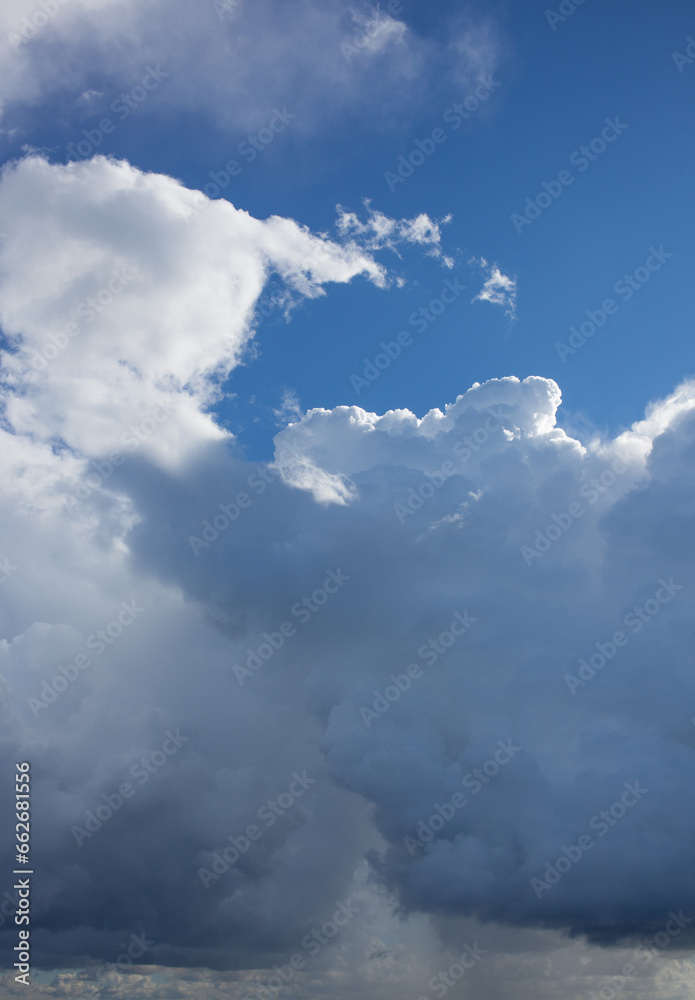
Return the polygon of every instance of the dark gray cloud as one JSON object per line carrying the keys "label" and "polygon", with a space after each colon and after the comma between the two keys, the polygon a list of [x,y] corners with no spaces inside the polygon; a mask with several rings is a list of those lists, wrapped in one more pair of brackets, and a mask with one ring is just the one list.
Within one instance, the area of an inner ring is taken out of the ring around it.
{"label": "dark gray cloud", "polygon": [[[246,462],[210,418],[209,373],[229,358],[228,343],[191,344],[177,327],[162,355],[157,304],[184,260],[169,248],[171,270],[153,264],[148,294],[123,295],[123,307],[143,325],[136,373],[121,374],[119,329],[108,315],[73,358],[66,349],[44,379],[34,379],[28,354],[15,353],[8,381],[3,460],[3,544],[14,570],[3,582],[2,758],[33,762],[35,862],[43,874],[34,899],[34,962],[48,968],[114,962],[133,935],[146,934],[148,963],[240,973],[284,963],[353,894],[365,855],[383,909],[490,926],[555,929],[605,944],[661,933],[671,910],[693,913],[693,807],[687,795],[695,745],[695,696],[691,670],[693,383],[687,383],[616,440],[579,442],[554,426],[560,389],[544,377],[494,379],[420,419],[403,409],[380,416],[350,407],[311,411],[279,434],[273,469]],[[231,247],[251,232],[256,242],[229,267],[250,288],[230,334],[243,344],[269,254],[295,290],[303,274],[313,295],[324,282],[365,274],[386,280],[370,256],[336,243],[319,268],[310,234],[281,219],[262,224],[218,206],[196,232],[194,247],[216,239]],[[148,204],[138,172],[97,161],[66,275],[49,284],[50,262],[27,242],[0,290],[0,312],[26,344],[44,343],[53,299],[75,306],[85,246],[114,250],[100,235],[97,192],[127,180],[122,200],[132,221]],[[86,478],[119,441],[138,381],[150,406],[164,398],[179,410],[95,485]],[[8,180],[31,218],[31,191],[45,186],[58,233],[70,215],[60,196],[78,174],[33,161]],[[189,194],[168,180],[151,177],[150,245],[161,252]],[[224,300],[210,299],[205,255],[180,301],[224,323]],[[34,281],[47,290],[39,305],[22,277],[32,258]],[[16,198],[5,197],[9,222],[20,227]],[[6,813],[0,840],[12,842]]]}

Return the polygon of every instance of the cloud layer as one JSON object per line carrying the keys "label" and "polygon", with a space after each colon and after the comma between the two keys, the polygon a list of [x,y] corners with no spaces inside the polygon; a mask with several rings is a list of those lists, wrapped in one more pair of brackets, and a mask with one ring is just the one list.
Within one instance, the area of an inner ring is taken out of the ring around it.
{"label": "cloud layer", "polygon": [[494,72],[498,56],[493,26],[486,21],[476,26],[452,24],[450,48],[425,39],[408,25],[404,4],[395,16],[371,3],[348,9],[338,0],[301,0],[289,6],[278,0],[212,0],[193,7],[184,0],[153,0],[145,5],[126,0],[51,0],[49,13],[22,0],[8,0],[0,13],[0,50],[3,54],[0,86],[7,128],[23,127],[22,110],[42,102],[59,102],[66,117],[77,93],[82,114],[105,114],[113,100],[139,83],[148,66],[161,67],[168,76],[152,103],[141,106],[146,115],[153,107],[200,115],[224,133],[261,128],[278,100],[299,115],[292,127],[307,135],[355,112],[388,121],[394,109],[419,104],[443,73],[465,84],[482,71]]}
{"label": "cloud layer", "polygon": [[[279,433],[272,466],[245,461],[213,414],[221,377],[233,371],[252,335],[255,303],[272,273],[295,295],[316,296],[326,283],[363,276],[384,287],[391,279],[374,254],[386,245],[370,223],[351,222],[333,242],[288,219],[256,220],[225,202],[210,203],[172,180],[102,159],[65,168],[32,157],[6,172],[0,184],[0,321],[5,336],[1,558],[7,556],[0,651],[4,755],[33,763],[36,866],[46,873],[35,901],[35,955],[45,967],[116,961],[130,935],[147,935],[147,962],[239,972],[284,962],[356,892],[365,854],[385,908],[527,928],[558,929],[605,943],[661,932],[671,910],[695,911],[695,901],[681,874],[693,865],[693,809],[686,794],[695,744],[691,619],[693,586],[692,459],[695,437],[695,384],[686,382],[615,440],[575,440],[556,425],[561,389],[544,376],[493,379],[420,417],[404,409],[377,415],[349,405],[309,411]],[[435,223],[388,220],[386,237],[438,245]],[[96,314],[59,344],[84,304]]]}

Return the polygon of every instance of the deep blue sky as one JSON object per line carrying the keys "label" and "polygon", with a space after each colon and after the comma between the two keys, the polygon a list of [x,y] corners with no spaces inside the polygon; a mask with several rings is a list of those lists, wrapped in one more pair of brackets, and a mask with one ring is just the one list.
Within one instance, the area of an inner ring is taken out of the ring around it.
{"label": "deep blue sky", "polygon": [[[694,293],[692,278],[694,64],[679,72],[671,56],[695,30],[695,18],[688,3],[586,2],[553,31],[542,3],[486,4],[485,15],[495,13],[500,53],[496,93],[457,132],[446,126],[448,140],[404,183],[390,191],[383,174],[442,122],[443,111],[470,91],[439,80],[430,69],[420,103],[327,116],[319,123],[302,118],[302,106],[287,107],[298,118],[222,192],[224,197],[258,217],[288,215],[318,231],[332,228],[336,203],[360,212],[363,198],[391,217],[454,216],[443,230],[443,246],[457,261],[451,274],[419,251],[381,257],[408,281],[405,288],[381,291],[358,279],[349,286],[331,286],[327,298],[303,304],[288,324],[276,313],[258,330],[258,359],[233,374],[226,388],[237,397],[222,406],[223,417],[252,455],[268,456],[275,427],[272,415],[286,388],[296,391],[303,408],[357,403],[377,412],[404,406],[419,414],[452,401],[474,382],[511,374],[553,376],[563,389],[564,420],[585,421],[612,432],[640,417],[648,400],[665,395],[694,369],[691,346]],[[236,152],[248,130],[218,125],[191,111],[174,111],[155,96],[119,126],[98,148],[146,169],[172,174],[191,187],[203,188]],[[2,143],[5,160],[18,156],[23,145],[42,148],[63,163],[65,144],[98,123],[104,108],[77,107],[67,85],[64,100],[38,115],[11,108],[7,125],[18,130]],[[452,274],[469,288],[368,390],[357,396],[348,379],[379,351],[379,342],[406,330],[409,313],[430,300]],[[674,255],[629,302],[623,302],[599,333],[563,365],[553,346],[613,292],[615,281],[644,264],[651,245]],[[469,303],[484,279],[465,262],[482,255],[518,280],[517,320],[512,323],[497,306]],[[402,17],[420,36],[441,39],[458,5],[442,1],[405,4]],[[568,167],[576,182],[519,235],[509,217]],[[571,152],[600,134],[606,117],[618,117],[630,127],[583,173],[569,163]],[[93,87],[111,95],[95,64]],[[274,103],[282,109],[287,98],[279,92]]]}

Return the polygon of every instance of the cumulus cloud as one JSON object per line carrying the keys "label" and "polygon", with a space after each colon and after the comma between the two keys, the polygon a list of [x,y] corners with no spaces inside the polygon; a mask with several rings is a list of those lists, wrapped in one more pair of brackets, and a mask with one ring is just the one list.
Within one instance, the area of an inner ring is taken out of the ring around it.
{"label": "cumulus cloud", "polygon": [[[435,916],[453,962],[457,920],[483,926],[580,937],[612,945],[662,932],[670,910],[695,912],[692,888],[681,876],[693,866],[693,809],[687,796],[695,746],[692,664],[694,383],[686,382],[615,439],[578,440],[557,426],[561,388],[543,376],[492,378],[421,416],[401,408],[378,415],[353,406],[309,410],[278,432],[272,464],[247,462],[215,420],[216,388],[244,355],[259,294],[272,273],[299,295],[319,295],[325,284],[361,276],[386,287],[390,276],[373,255],[410,232],[408,222],[374,223],[361,247],[347,224],[332,241],[286,219],[256,220],[225,202],[207,202],[174,181],[102,159],[60,168],[33,157],[7,170],[0,184],[0,320],[5,335],[0,554],[13,568],[3,583],[0,744],[7,760],[32,760],[37,884],[32,942],[37,965],[67,970],[47,996],[94,987],[97,964],[115,962],[133,933],[152,940],[144,960],[156,967],[182,967],[180,995],[204,995],[209,968],[234,981],[266,978],[352,895],[362,899],[366,854],[374,921],[358,922],[317,956],[316,989],[336,984],[321,964],[358,936],[364,981],[378,993],[378,966],[397,996],[411,938],[396,935],[387,915]],[[84,302],[96,315],[62,346],[54,340]],[[418,975],[444,969],[434,948],[415,962]],[[129,275],[122,290],[97,297],[122,267]],[[160,980],[134,979],[144,995],[165,995]],[[142,439],[131,451],[120,439],[132,423]],[[690,938],[689,924],[673,944],[673,955]],[[89,966],[88,987],[72,970]],[[6,813],[0,841],[12,842]],[[668,965],[680,985],[688,971]],[[123,782],[134,791],[117,803]]]}
{"label": "cumulus cloud", "polygon": [[[314,236],[293,221],[272,217],[262,223],[223,200],[212,202],[168,177],[143,173],[124,163],[100,158],[58,168],[35,156],[6,169],[0,189],[0,212],[4,234],[0,257],[4,278],[0,301],[0,322],[14,349],[4,354],[5,384],[18,390],[6,401],[7,417],[16,429],[45,439],[56,438],[88,455],[101,455],[118,446],[130,421],[161,420],[162,428],[141,447],[175,463],[188,447],[225,436],[204,410],[215,397],[217,383],[238,363],[251,337],[254,306],[269,275],[274,273],[289,291],[306,298],[321,295],[323,281],[346,281],[361,273],[380,286],[385,283],[385,270],[353,242],[347,247]],[[167,406],[176,412],[164,421]]]}
{"label": "cumulus cloud", "polygon": [[[363,654],[317,704],[328,718],[322,744],[330,763],[347,786],[374,801],[378,826],[390,847],[371,858],[384,883],[397,891],[406,908],[473,912],[484,918],[562,927],[601,941],[654,927],[671,901],[683,899],[671,847],[644,847],[665,824],[683,865],[688,854],[686,831],[694,817],[680,808],[676,791],[693,759],[692,684],[676,639],[689,613],[691,573],[671,534],[662,455],[689,448],[695,398],[691,382],[652,410],[650,418],[612,442],[579,443],[554,425],[560,394],[552,381],[531,378],[495,380],[473,388],[451,405],[418,418],[404,410],[377,416],[352,407],[312,411],[276,439],[331,475],[350,475],[361,496],[350,508],[356,518],[366,504],[381,510],[380,558],[392,563],[379,630],[369,635],[369,654]],[[512,740],[520,755],[466,809],[427,829],[431,816],[465,786],[466,775],[493,757],[499,740]],[[596,816],[620,799],[628,783],[638,781],[649,790],[640,808],[603,828]],[[413,696],[390,688],[391,706],[383,691],[413,662],[424,670],[428,655],[434,663]],[[587,833],[593,837],[592,848],[559,880],[546,868]],[[415,581],[410,558],[437,566],[429,585],[439,599],[430,604]],[[452,646],[450,622],[455,612],[470,614],[476,623],[446,656],[441,644]],[[670,696],[659,696],[648,663],[668,673]],[[647,863],[654,886],[646,902],[640,877]],[[669,729],[653,733],[656,696],[659,718]],[[687,551],[689,532],[680,518],[678,536]],[[654,516],[663,530],[636,525]],[[623,653],[610,641],[622,629]],[[639,557],[626,539],[640,536]],[[672,699],[673,685],[681,691],[683,706]],[[650,439],[646,424],[661,431]],[[408,773],[407,789],[397,775]]]}

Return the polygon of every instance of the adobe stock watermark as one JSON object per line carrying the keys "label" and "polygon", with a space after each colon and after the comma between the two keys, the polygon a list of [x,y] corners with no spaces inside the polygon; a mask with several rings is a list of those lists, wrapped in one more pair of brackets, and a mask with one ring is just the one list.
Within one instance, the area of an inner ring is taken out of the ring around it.
{"label": "adobe stock watermark", "polygon": [[17,571],[18,567],[11,564],[9,557],[5,557],[0,563],[0,584],[5,583],[13,573]]}
{"label": "adobe stock watermark", "polygon": [[[589,655],[588,659],[580,658],[577,676],[567,673],[564,678],[570,692],[574,696],[579,688],[583,688],[616,656],[618,649],[627,646],[630,637],[621,631],[615,631],[610,640],[595,643],[596,652]],[[683,585],[677,585],[671,576],[667,582],[663,578],[658,581],[659,586],[654,595],[640,606],[636,606],[623,618],[623,624],[636,635],[655,617],[659,614],[663,606],[668,603],[683,589]]]}
{"label": "adobe stock watermark", "polygon": [[[129,782],[124,782],[119,785],[118,790],[111,793],[102,793],[101,797],[104,801],[91,810],[87,810],[84,815],[84,827],[75,824],[70,828],[78,847],[82,847],[85,840],[90,839],[123,807],[124,803],[136,794],[137,788]],[[129,773],[133,778],[137,778],[140,788],[148,783],[152,775],[158,773],[178,751],[183,744],[189,740],[189,736],[182,735],[178,727],[175,732],[167,730],[160,747],[143,757],[130,768]]]}
{"label": "adobe stock watermark", "polygon": [[[297,298],[290,289],[286,286],[284,291],[275,291],[270,295],[262,296],[254,305],[253,320],[254,329],[258,329],[263,322],[275,313],[279,307],[287,320],[292,309],[301,301],[301,297]],[[312,251],[306,259],[303,269],[305,273],[310,274],[314,269],[318,269],[320,265],[335,260],[330,248],[320,240],[316,239]],[[193,212],[199,212],[209,201],[201,191],[192,192],[198,203],[193,208]]]}
{"label": "adobe stock watermark", "polygon": [[[155,67],[148,66],[140,83],[135,85],[129,92],[123,93],[111,103],[110,109],[117,117],[119,121],[124,121],[146,101],[152,92],[158,88],[163,81],[172,74],[168,71],[163,71],[159,64]],[[103,117],[96,128],[81,130],[84,138],[75,143],[69,143],[66,148],[68,162],[77,161],[91,157],[107,136],[115,131],[117,125],[109,118]]]}
{"label": "adobe stock watermark", "polygon": [[695,60],[695,39],[689,35],[686,39],[685,53],[681,53],[677,51],[672,53],[672,58],[679,73],[683,74],[685,66],[692,65]]}
{"label": "adobe stock watermark", "polygon": [[[469,801],[462,793],[457,791],[442,805],[435,803],[433,807],[434,811],[427,821],[422,820],[418,823],[415,836],[404,836],[403,841],[411,857],[433,840],[438,832],[455,817],[457,810],[463,809]],[[493,756],[480,767],[468,772],[460,782],[474,797],[497,775],[502,767],[511,761],[522,749],[510,739],[506,741],[498,740],[498,747]]]}
{"label": "adobe stock watermark", "polygon": [[[211,854],[212,862],[209,869],[204,867],[198,868],[198,875],[205,889],[209,888],[212,882],[216,881],[224,874],[251,848],[252,844],[260,840],[264,831],[256,824],[249,824],[242,835],[231,835],[227,838],[231,846],[224,848],[215,848]],[[283,792],[274,800],[270,799],[257,810],[256,817],[265,824],[266,829],[272,827],[278,819],[294,806],[295,802],[304,795],[311,785],[316,783],[317,779],[308,777],[306,769],[300,774],[294,772],[287,791]]]}
{"label": "adobe stock watermark", "polygon": [[583,4],[586,0],[562,0],[557,11],[549,9],[545,11],[545,15],[548,22],[553,31],[557,30],[558,24],[563,23],[576,12],[577,7]]}
{"label": "adobe stock watermark", "polygon": [[0,929],[9,921],[14,924],[14,918],[18,909],[18,896],[16,888],[13,895],[9,891],[5,890],[0,905]]}
{"label": "adobe stock watermark", "polygon": [[[534,198],[526,197],[524,213],[512,213],[510,219],[519,234],[553,204],[576,179],[572,171],[565,169],[560,172],[556,180],[541,182],[542,189]],[[590,141],[588,145],[582,145],[571,153],[569,160],[579,173],[584,173],[629,126],[622,122],[617,115],[614,119],[605,118],[606,124],[601,133]]]}
{"label": "adobe stock watermark", "polygon": [[7,37],[10,44],[16,52],[23,43],[32,39],[59,13],[60,9],[68,4],[71,0],[40,0],[38,7],[30,17],[23,17],[15,32],[8,33]]}
{"label": "adobe stock watermark", "polygon": [[144,932],[139,935],[131,934],[129,942],[122,953],[118,955],[114,963],[107,963],[106,969],[123,972],[134,964],[142,964],[140,961],[148,950],[155,945],[156,942],[147,938]]}
{"label": "adobe stock watermark", "polygon": [[[277,135],[284,131],[297,116],[289,111],[285,105],[283,109],[273,108],[267,124],[254,133],[247,136],[237,147],[237,153],[248,164],[252,163],[273,142]],[[208,175],[211,179],[203,188],[203,193],[210,199],[217,198],[227,188],[234,178],[240,176],[244,168],[239,160],[233,158],[228,160],[223,169],[218,171],[210,171]]]}
{"label": "adobe stock watermark", "polygon": [[[139,277],[140,273],[126,265],[112,271],[112,276],[105,286],[98,290],[95,295],[84,299],[75,309],[76,315],[87,325],[110,306],[114,299],[122,293],[128,284]],[[68,346],[69,342],[81,333],[82,329],[76,321],[69,321],[56,333],[51,333],[41,349],[32,349],[31,367],[37,372],[44,372],[50,363]]]}
{"label": "adobe stock watermark", "polygon": [[[687,925],[692,922],[692,918],[685,915],[682,909],[677,913],[670,911],[664,930],[656,933],[651,940],[643,941],[643,949],[635,949],[633,953],[635,961],[640,963],[642,971],[649,967],[652,961],[669,946],[673,938],[679,936]],[[624,990],[630,980],[640,971],[639,967],[631,962],[624,964],[619,975],[607,976],[603,977],[604,982],[597,992],[590,993],[588,1000],[616,1000],[620,991]]]}
{"label": "adobe stock watermark", "polygon": [[[249,677],[257,673],[289,639],[296,634],[297,628],[293,621],[286,620],[281,623],[276,632],[265,632],[261,635],[263,640],[256,649],[247,648],[246,666],[234,664],[233,671],[241,687]],[[322,585],[313,591],[309,597],[306,596],[292,606],[290,614],[303,625],[309,622],[314,615],[328,602],[330,596],[335,595],[351,578],[343,573],[339,566],[336,570],[328,570]]]}
{"label": "adobe stock watermark", "polygon": [[[58,672],[51,681],[45,681],[42,686],[39,697],[27,697],[27,703],[33,715],[36,719],[41,710],[47,709],[72,684],[77,680],[81,672],[89,669],[93,661],[84,654],[80,653],[74,659],[72,663],[58,666]],[[121,603],[121,610],[114,619],[88,637],[85,645],[93,652],[95,657],[101,656],[145,610],[134,601]]]}
{"label": "adobe stock watermark", "polygon": [[[596,845],[596,841],[588,834],[582,834],[578,839],[576,844],[561,847],[561,853],[554,863],[547,862],[545,866],[544,878],[530,878],[530,885],[539,900],[547,889],[548,890],[558,883],[564,875],[580,862],[586,853]],[[639,780],[624,785],[625,790],[619,799],[612,803],[607,809],[603,809],[590,818],[588,826],[599,838],[603,837],[625,817],[628,811],[640,802],[649,790],[640,786]]]}
{"label": "adobe stock watermark", "polygon": [[[302,938],[300,946],[311,957],[316,957],[360,911],[349,897],[345,902],[339,902],[332,918],[322,923],[318,929],[314,928]],[[273,966],[273,974],[262,983],[247,983],[244,1000],[271,1000],[295,978],[297,972],[302,970],[306,965],[307,960],[301,952],[295,952],[284,966]]]}
{"label": "adobe stock watermark", "polygon": [[[374,721],[382,717],[401,696],[411,688],[413,681],[418,680],[424,675],[419,663],[411,663],[401,675],[390,674],[391,685],[387,686],[382,694],[376,690],[372,693],[376,696],[371,709],[363,705],[360,709],[360,714],[366,728],[370,728]],[[449,628],[419,647],[418,655],[428,666],[432,666],[453,646],[457,639],[466,634],[477,619],[472,617],[466,610],[463,614],[455,612]]]}
{"label": "adobe stock watermark", "polygon": [[[445,460],[435,472],[425,474],[425,478],[417,489],[413,486],[408,489],[407,498],[404,502],[394,504],[394,511],[401,524],[405,523],[406,519],[420,511],[435,495],[451,477],[459,473],[460,469],[454,461]],[[501,406],[497,406],[497,414],[491,406],[486,408],[487,416],[480,426],[471,433],[462,435],[451,448],[457,458],[459,466],[464,464],[487,444],[495,431],[503,429]]]}
{"label": "adobe stock watermark", "polygon": [[[363,29],[355,34],[351,42],[344,42],[340,43],[340,49],[346,61],[350,63],[353,57],[370,48],[372,42],[383,31],[385,24],[389,24],[390,18],[383,15],[377,7],[376,15],[367,21]],[[386,9],[391,17],[395,17],[404,10],[403,4],[398,0],[387,0]]]}
{"label": "adobe stock watermark", "polygon": [[[448,138],[447,131],[441,127],[435,127],[428,138],[415,140],[413,147],[407,155],[400,154],[395,171],[385,171],[384,178],[391,192],[395,191],[396,187],[411,177],[417,169],[425,163]],[[462,102],[454,102],[442,115],[442,121],[454,131],[458,130],[465,120],[469,119],[492,95],[502,84],[490,76],[478,75],[478,84],[471,93],[464,98]]]}
{"label": "adobe stock watermark", "polygon": [[[242,511],[249,509],[253,502],[253,496],[241,490],[229,504],[219,503],[218,509],[220,513],[211,515],[211,519],[203,520],[200,530],[200,536],[190,535],[188,541],[195,556],[199,556],[202,549],[206,549],[222,535],[241,515]],[[247,485],[254,490],[256,496],[262,495],[270,484],[275,480],[280,478],[280,472],[271,466],[264,466],[256,473],[252,473],[247,480]]]}
{"label": "adobe stock watermark", "polygon": [[258,319],[254,325],[259,328],[263,322],[275,313],[276,309],[287,304],[286,299],[281,296],[274,294],[269,296],[263,296],[258,302],[255,308],[255,313]]}
{"label": "adobe stock watermark", "polygon": [[299,460],[301,456],[288,444],[283,444],[275,463],[262,466],[247,477],[246,485],[253,494],[242,491],[238,492],[230,503],[217,505],[219,513],[213,514],[201,523],[199,536],[191,535],[187,539],[195,556],[198,557],[203,549],[207,549],[241,517],[243,511],[248,510],[253,504],[255,497],[259,497],[265,493],[268,486],[282,479],[280,467],[290,460]]}
{"label": "adobe stock watermark", "polygon": [[[349,376],[350,384],[358,396],[375,381],[380,377],[381,373],[391,367],[392,363],[400,357],[404,349],[413,344],[412,334],[408,331],[401,331],[393,342],[380,342],[381,352],[377,353],[373,359],[363,358],[364,366],[361,375],[353,374]],[[454,303],[467,288],[456,279],[446,279],[438,295],[429,301],[426,306],[422,306],[410,314],[408,324],[413,327],[418,334],[424,333],[445,311],[448,306]]]}
{"label": "adobe stock watermark", "polygon": [[[113,474],[116,468],[125,462],[128,455],[118,451],[113,451],[104,459],[91,461],[89,466],[90,470],[84,479],[74,491],[74,496],[70,498],[72,505],[80,504],[94,491],[100,489]],[[176,409],[175,404],[163,403],[154,408],[150,416],[143,419],[139,424],[131,426],[121,437],[121,443],[131,455],[143,444],[150,440]]]}
{"label": "adobe stock watermark", "polygon": [[[551,548],[553,544],[569,531],[576,522],[584,516],[586,510],[578,501],[571,502],[565,512],[551,514],[551,519],[545,530],[537,529],[533,546],[523,545],[520,550],[522,557],[529,566]],[[614,486],[619,476],[628,471],[629,466],[623,458],[617,457],[608,469],[604,469],[600,476],[591,477],[579,490],[581,497],[587,500],[589,505],[593,505]]]}
{"label": "adobe stock watermark", "polygon": [[243,0],[212,0],[212,5],[217,15],[220,22],[224,22],[228,17],[230,15],[238,11],[243,4]]}
{"label": "adobe stock watermark", "polygon": [[[579,328],[573,326],[569,328],[570,332],[568,343],[556,342],[555,349],[561,361],[566,364],[567,357],[576,353],[597,331],[605,325],[609,316],[614,316],[618,311],[620,305],[611,298],[606,298],[598,309],[584,311],[587,319],[579,324]],[[660,270],[666,261],[672,257],[673,253],[666,252],[662,244],[659,248],[649,247],[649,253],[643,266],[637,267],[634,272],[625,274],[613,285],[613,290],[626,303],[649,281],[652,275]]]}
{"label": "adobe stock watermark", "polygon": [[[471,945],[465,943],[460,957],[447,968],[438,972],[429,980],[427,986],[428,990],[441,1000],[464,976],[466,972],[471,969],[484,957],[489,953],[478,946],[477,940]],[[429,997],[422,996],[418,1000],[429,1000]]]}

